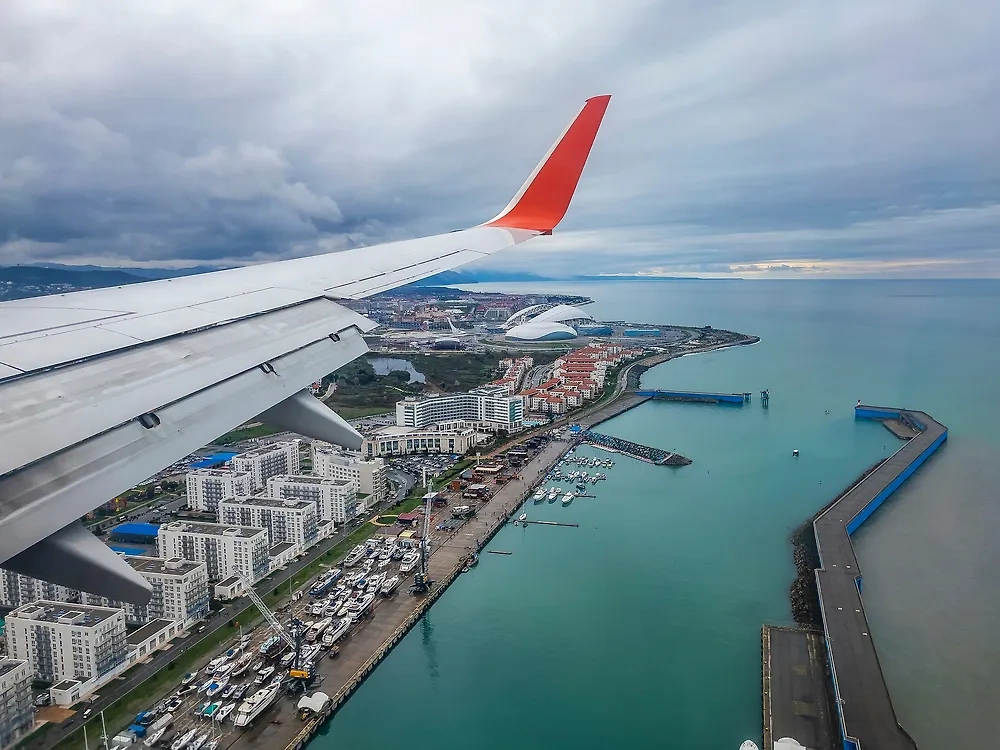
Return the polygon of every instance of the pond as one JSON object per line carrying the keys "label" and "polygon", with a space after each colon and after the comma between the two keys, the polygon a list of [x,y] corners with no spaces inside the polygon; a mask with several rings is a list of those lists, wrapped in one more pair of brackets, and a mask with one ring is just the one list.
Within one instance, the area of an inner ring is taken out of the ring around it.
{"label": "pond", "polygon": [[411,361],[399,358],[379,357],[369,359],[373,367],[376,375],[382,376],[387,375],[393,371],[406,371],[409,375],[408,383],[425,382],[425,375],[417,370]]}

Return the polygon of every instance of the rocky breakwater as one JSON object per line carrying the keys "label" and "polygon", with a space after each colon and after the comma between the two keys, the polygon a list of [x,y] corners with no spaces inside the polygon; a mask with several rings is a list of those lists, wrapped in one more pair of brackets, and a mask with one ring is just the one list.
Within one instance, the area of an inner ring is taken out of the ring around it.
{"label": "rocky breakwater", "polygon": [[793,617],[798,624],[804,627],[822,628],[822,619],[815,571],[821,564],[815,537],[814,521],[875,470],[883,462],[879,461],[865,471],[842,493],[828,503],[812,517],[795,530],[790,538],[793,548],[793,557],[796,569],[796,577],[791,585],[789,596]]}
{"label": "rocky breakwater", "polygon": [[667,466],[682,466],[692,464],[691,460],[679,454],[640,444],[627,440],[588,430],[580,434],[581,441],[607,450],[636,458],[656,465]]}

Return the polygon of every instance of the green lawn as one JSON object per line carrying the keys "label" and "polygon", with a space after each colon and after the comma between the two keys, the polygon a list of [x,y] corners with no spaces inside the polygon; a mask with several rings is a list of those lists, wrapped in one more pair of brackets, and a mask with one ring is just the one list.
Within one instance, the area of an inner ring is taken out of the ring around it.
{"label": "green lawn", "polygon": [[245,429],[236,429],[226,433],[213,441],[213,444],[224,445],[235,443],[253,438],[268,436],[281,431],[280,428],[274,427],[267,425],[261,424]]}

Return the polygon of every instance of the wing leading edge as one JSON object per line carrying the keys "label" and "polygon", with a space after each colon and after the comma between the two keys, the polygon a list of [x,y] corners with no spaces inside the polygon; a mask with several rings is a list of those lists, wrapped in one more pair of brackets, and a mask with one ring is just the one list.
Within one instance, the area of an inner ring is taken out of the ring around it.
{"label": "wing leading edge", "polygon": [[113,552],[82,531],[75,519],[234,427],[266,412],[270,421],[306,435],[356,449],[361,437],[343,420],[308,394],[305,386],[368,351],[361,336],[376,324],[337,303],[337,299],[366,297],[464,264],[553,230],[567,210],[611,97],[590,98],[500,215],[477,227],[442,235],[183,278],[0,303],[0,441],[6,448],[0,455],[0,563],[10,569],[119,600],[143,603],[150,597],[150,586]]}

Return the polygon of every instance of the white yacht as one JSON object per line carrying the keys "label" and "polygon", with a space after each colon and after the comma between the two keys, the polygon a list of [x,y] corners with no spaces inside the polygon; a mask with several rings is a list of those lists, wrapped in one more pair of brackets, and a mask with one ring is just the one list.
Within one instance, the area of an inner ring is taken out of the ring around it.
{"label": "white yacht", "polygon": [[400,567],[400,571],[405,574],[412,572],[416,567],[420,560],[420,556],[418,552],[411,550],[404,555],[401,561]]}
{"label": "white yacht", "polygon": [[236,703],[228,703],[219,709],[214,718],[216,722],[224,722],[236,707]]}
{"label": "white yacht", "polygon": [[275,671],[275,666],[268,666],[256,673],[254,681],[258,684],[262,684],[266,682],[271,676]]}
{"label": "white yacht", "polygon": [[344,565],[348,567],[354,566],[364,558],[367,552],[365,545],[358,545],[348,554],[344,561]]}
{"label": "white yacht", "polygon": [[209,733],[202,733],[195,738],[190,744],[188,750],[199,750],[208,740],[210,736]]}
{"label": "white yacht", "polygon": [[574,500],[574,495],[572,492],[568,492],[563,495],[561,502],[564,506],[569,504]]}
{"label": "white yacht", "polygon": [[222,691],[228,683],[228,676],[224,676],[218,680],[214,681],[205,692],[206,696],[210,698]]}
{"label": "white yacht", "polygon": [[306,640],[311,643],[316,642],[332,622],[332,618],[328,617],[315,623],[308,631],[306,636]]}
{"label": "white yacht", "polygon": [[239,706],[234,721],[236,727],[247,727],[264,711],[276,701],[281,691],[281,682],[272,683],[267,687],[257,691]]}
{"label": "white yacht", "polygon": [[381,586],[380,591],[381,595],[387,597],[392,595],[392,594],[399,585],[401,580],[399,576],[392,576],[384,580]]}
{"label": "white yacht", "polygon": [[177,738],[171,746],[170,750],[183,750],[193,741],[197,734],[197,728],[195,728]]}

